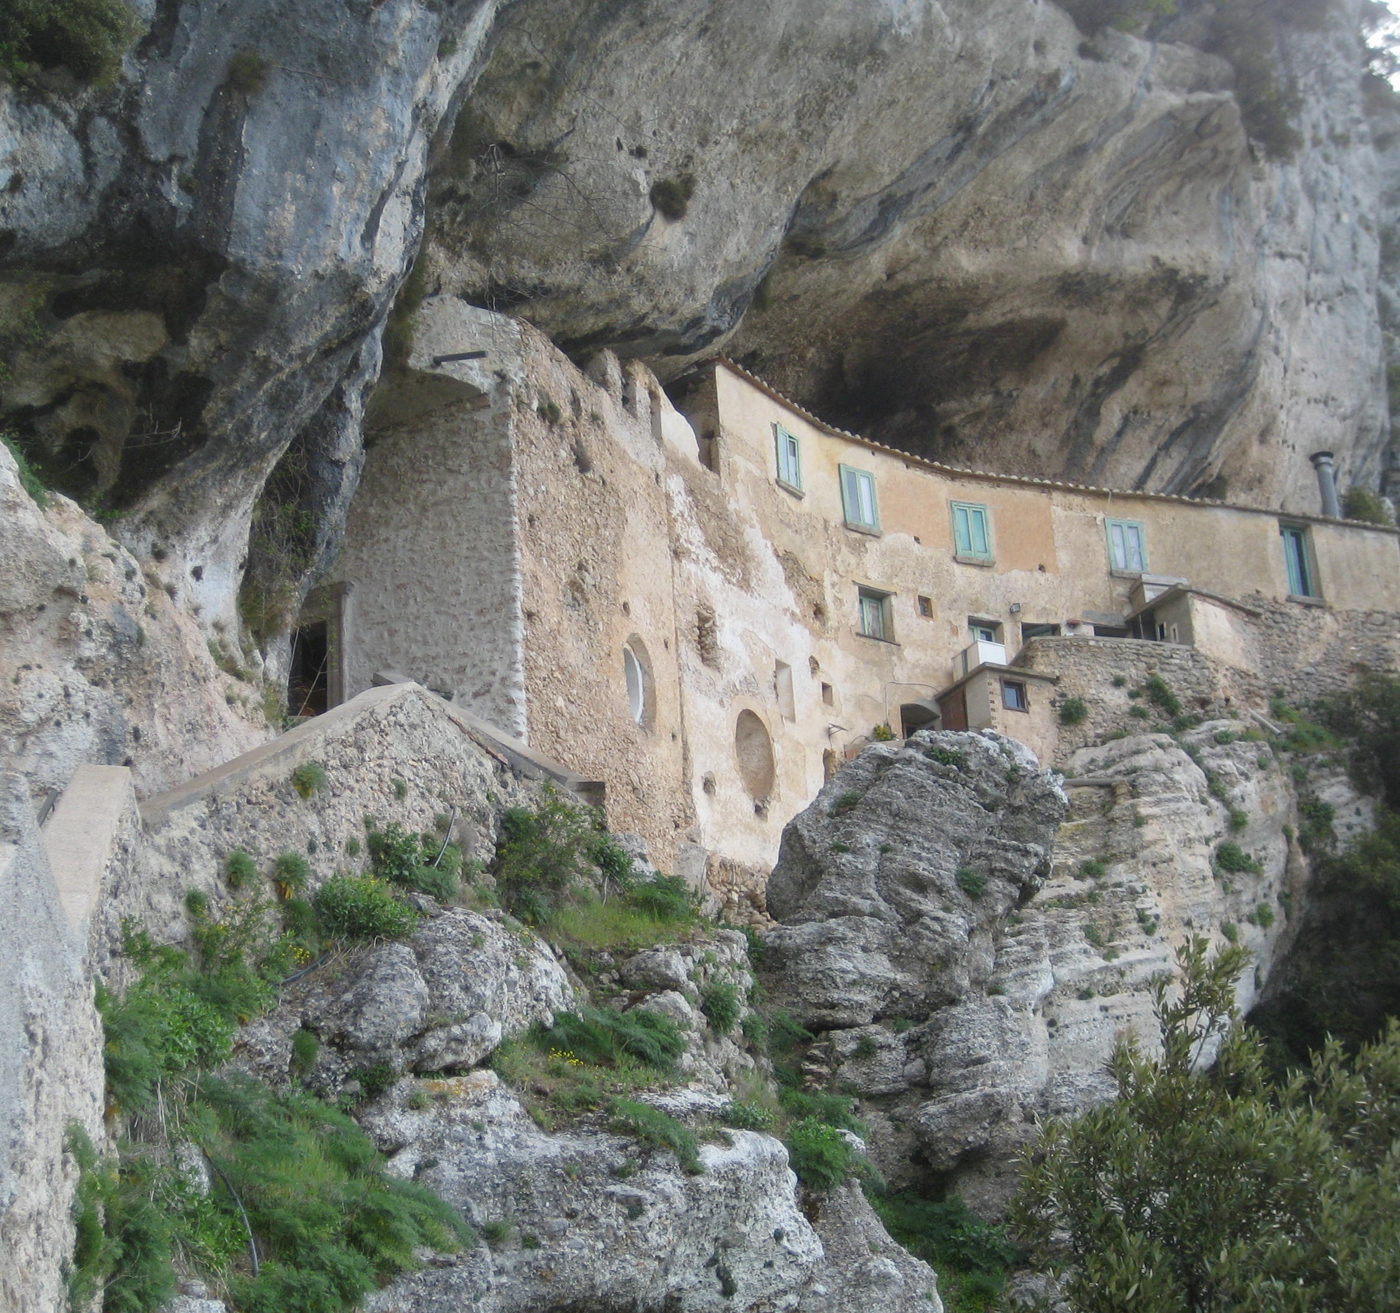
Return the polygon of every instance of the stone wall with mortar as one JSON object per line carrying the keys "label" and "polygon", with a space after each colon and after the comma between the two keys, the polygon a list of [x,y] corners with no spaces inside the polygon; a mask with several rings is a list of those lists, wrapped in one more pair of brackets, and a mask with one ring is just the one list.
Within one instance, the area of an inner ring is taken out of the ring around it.
{"label": "stone wall with mortar", "polygon": [[527,725],[522,648],[522,590],[513,415],[518,390],[498,366],[515,358],[518,333],[510,322],[491,315],[488,360],[435,368],[432,355],[460,350],[463,333],[479,331],[481,314],[457,302],[431,302],[418,317],[409,367],[377,393],[371,419],[377,426],[333,578],[352,582],[346,598],[344,647],[348,695],[368,689],[377,670],[394,669],[475,711],[513,735],[524,737]]}

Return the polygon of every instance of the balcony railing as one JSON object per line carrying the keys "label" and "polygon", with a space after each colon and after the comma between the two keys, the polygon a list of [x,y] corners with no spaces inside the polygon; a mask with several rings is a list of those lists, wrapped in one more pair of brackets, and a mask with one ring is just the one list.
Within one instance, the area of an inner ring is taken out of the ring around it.
{"label": "balcony railing", "polygon": [[987,664],[1005,665],[1007,661],[1007,653],[1005,644],[983,640],[977,640],[971,644],[955,658],[953,676],[956,681],[982,665]]}

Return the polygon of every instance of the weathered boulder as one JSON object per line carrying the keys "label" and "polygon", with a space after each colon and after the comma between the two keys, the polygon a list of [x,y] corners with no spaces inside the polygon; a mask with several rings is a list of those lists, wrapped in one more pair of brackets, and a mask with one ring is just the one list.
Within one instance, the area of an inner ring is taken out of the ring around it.
{"label": "weathered boulder", "polygon": [[873,745],[838,774],[788,827],[767,891],[768,910],[782,923],[765,938],[780,970],[784,1003],[803,1021],[824,1029],[865,1025],[877,1019],[923,1015],[963,997],[990,974],[993,924],[1029,900],[1049,873],[1054,834],[1067,806],[1062,790],[1026,748],[996,735],[922,731],[902,744]]}
{"label": "weathered boulder", "polygon": [[[422,1271],[399,1279],[366,1302],[368,1313],[540,1313],[587,1308],[628,1308],[643,1313],[787,1309],[831,1313],[861,1305],[877,1313],[940,1309],[933,1272],[894,1246],[854,1186],[808,1202],[817,1230],[804,1214],[784,1147],[773,1137],[746,1131],[726,1131],[725,1142],[701,1145],[699,1174],[685,1174],[670,1151],[650,1148],[595,1126],[578,1126],[551,1136],[540,1129],[490,1071],[426,1083],[426,1107],[414,1109],[401,1103],[365,1114],[363,1124],[393,1156],[390,1169],[429,1185],[493,1238],[458,1257],[439,1256]],[[656,1099],[684,1115],[682,1103]]]}
{"label": "weathered boulder", "polygon": [[[1161,733],[1126,737],[1073,753],[1065,781],[998,769],[996,741],[974,735],[919,734],[905,747],[872,747],[837,776],[789,831],[769,895],[786,921],[767,936],[777,973],[768,986],[819,1034],[803,1059],[804,1076],[857,1093],[879,1168],[898,1185],[930,1175],[954,1184],[975,1206],[997,1210],[1016,1183],[1015,1158],[1044,1116],[1077,1113],[1112,1095],[1104,1064],[1119,1036],[1132,1030],[1150,1045],[1156,1037],[1149,990],[1152,979],[1173,969],[1173,949],[1192,933],[1239,940],[1253,951],[1257,968],[1238,983],[1240,1005],[1247,1010],[1267,981],[1292,929],[1292,908],[1305,890],[1308,869],[1287,828],[1297,824],[1297,796],[1269,747],[1239,722],[1213,720],[1174,739]],[[934,747],[963,754],[962,769],[937,761],[937,786],[909,787],[924,767],[902,758]],[[1022,858],[983,863],[990,878],[980,898],[959,889],[956,870],[978,871],[979,843]],[[1352,825],[1366,812],[1338,772],[1314,781]],[[1247,861],[1239,870],[1223,869],[1220,846],[1230,842]],[[1028,881],[1026,857],[1035,850],[1046,864]]]}

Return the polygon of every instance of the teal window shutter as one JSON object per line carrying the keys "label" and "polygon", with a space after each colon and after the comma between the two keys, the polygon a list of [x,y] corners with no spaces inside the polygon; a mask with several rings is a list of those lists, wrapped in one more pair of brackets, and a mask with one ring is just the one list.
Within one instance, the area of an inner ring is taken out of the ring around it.
{"label": "teal window shutter", "polygon": [[1107,525],[1111,568],[1142,573],[1147,571],[1147,557],[1145,545],[1145,526],[1140,522],[1109,519]]}
{"label": "teal window shutter", "polygon": [[956,555],[987,559],[992,558],[988,512],[986,506],[956,502],[952,504]]}
{"label": "teal window shutter", "polygon": [[779,481],[797,490],[802,490],[800,450],[799,439],[780,425],[774,424],[776,454],[777,477]]}
{"label": "teal window shutter", "polygon": [[841,464],[840,471],[844,518],[848,524],[869,529],[879,529],[879,522],[874,479],[871,473]]}

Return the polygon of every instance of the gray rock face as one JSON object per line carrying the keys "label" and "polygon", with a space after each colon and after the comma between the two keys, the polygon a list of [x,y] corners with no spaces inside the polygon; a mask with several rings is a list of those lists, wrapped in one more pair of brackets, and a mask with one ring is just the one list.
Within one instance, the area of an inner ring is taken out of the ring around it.
{"label": "gray rock face", "polygon": [[1246,138],[1230,65],[1185,43],[1202,40],[1201,22],[1181,21],[1153,42],[1109,30],[1088,41],[1058,6],[1023,0],[836,6],[715,0],[699,8],[658,0],[601,9],[572,0],[524,0],[456,124],[452,149],[434,175],[431,255],[444,289],[524,314],[574,352],[606,345],[673,370],[722,347],[827,418],[910,449],[988,468],[1182,492],[1224,475],[1230,495],[1313,508],[1317,497],[1301,443],[1344,450],[1348,477],[1374,479],[1387,428],[1376,290],[1377,237],[1350,216],[1378,215],[1375,156],[1360,91],[1356,8],[1342,5],[1325,31],[1259,31],[1302,90],[1301,150],[1293,163],[1268,162]]}
{"label": "gray rock face", "polygon": [[1062,790],[1022,746],[999,736],[923,731],[901,745],[874,745],[847,766],[787,828],[767,893],[769,912],[783,923],[765,938],[781,969],[784,1001],[801,1020],[825,1029],[866,1025],[878,1018],[925,1015],[960,998],[991,969],[993,924],[1012,909],[1028,900],[1050,872],[1052,842],[1066,805]]}
{"label": "gray rock face", "polygon": [[231,623],[253,502],[279,456],[296,440],[304,510],[341,513],[357,467],[359,394],[377,373],[379,331],[419,244],[427,151],[437,125],[475,65],[496,10],[495,0],[455,0],[429,7],[402,0],[347,5],[321,0],[289,8],[273,0],[240,0],[213,19],[198,2],[163,6],[114,87],[63,94],[0,87],[0,229],[5,233],[0,299],[7,335],[18,325],[22,340],[3,404],[72,492],[134,511],[121,523],[122,538],[145,560],[157,545],[170,561],[181,597],[202,606],[205,620]]}
{"label": "gray rock face", "polygon": [[397,1105],[364,1117],[364,1125],[393,1156],[390,1169],[428,1184],[480,1227],[492,1222],[501,1238],[459,1256],[437,1258],[419,1273],[401,1278],[366,1301],[367,1313],[537,1313],[589,1308],[628,1308],[643,1313],[746,1313],[781,1309],[828,1313],[859,1307],[882,1313],[941,1310],[934,1273],[892,1244],[855,1186],[811,1202],[815,1228],[799,1205],[796,1183],[780,1141],[754,1132],[728,1131],[728,1144],[702,1144],[703,1173],[683,1174],[673,1155],[589,1126],[550,1136],[541,1131],[490,1071],[429,1083],[430,1105],[420,1111]]}
{"label": "gray rock face", "polygon": [[[1173,949],[1189,935],[1233,936],[1251,949],[1258,969],[1239,982],[1239,1003],[1246,1011],[1264,986],[1291,932],[1287,907],[1301,902],[1308,870],[1285,828],[1297,824],[1296,797],[1267,746],[1244,738],[1240,723],[1215,720],[1181,736],[1138,735],[1080,750],[1067,762],[1068,811],[1060,784],[1034,770],[1010,773],[995,741],[975,735],[919,734],[907,747],[873,746],[840,773],[789,830],[768,896],[785,921],[766,937],[778,970],[768,987],[818,1034],[802,1060],[808,1082],[857,1092],[874,1159],[895,1184],[934,1174],[985,1211],[999,1209],[1015,1186],[1015,1154],[1033,1139],[1039,1118],[1078,1113],[1112,1095],[1104,1064],[1120,1034],[1133,1030],[1150,1046],[1156,1035],[1148,987],[1154,977],[1173,969]],[[1350,825],[1363,820],[1365,811],[1339,778],[1313,781]],[[1214,858],[1227,839],[1258,861],[1254,871],[1222,873]],[[957,885],[957,869],[987,871],[983,895],[969,898]],[[935,747],[964,754],[961,768],[917,757]]]}
{"label": "gray rock face", "polygon": [[246,1028],[240,1037],[238,1058],[264,1078],[278,1083],[286,1078],[293,1032],[303,1026],[315,1032],[324,1045],[312,1079],[321,1087],[332,1091],[359,1068],[377,1063],[422,1074],[472,1066],[486,1058],[505,1037],[520,1034],[536,1022],[551,1023],[554,1013],[574,1005],[573,989],[550,948],[530,932],[509,930],[498,913],[492,917],[453,907],[433,914],[410,940],[357,949],[324,980],[314,973],[298,988],[291,989],[279,1010]]}

